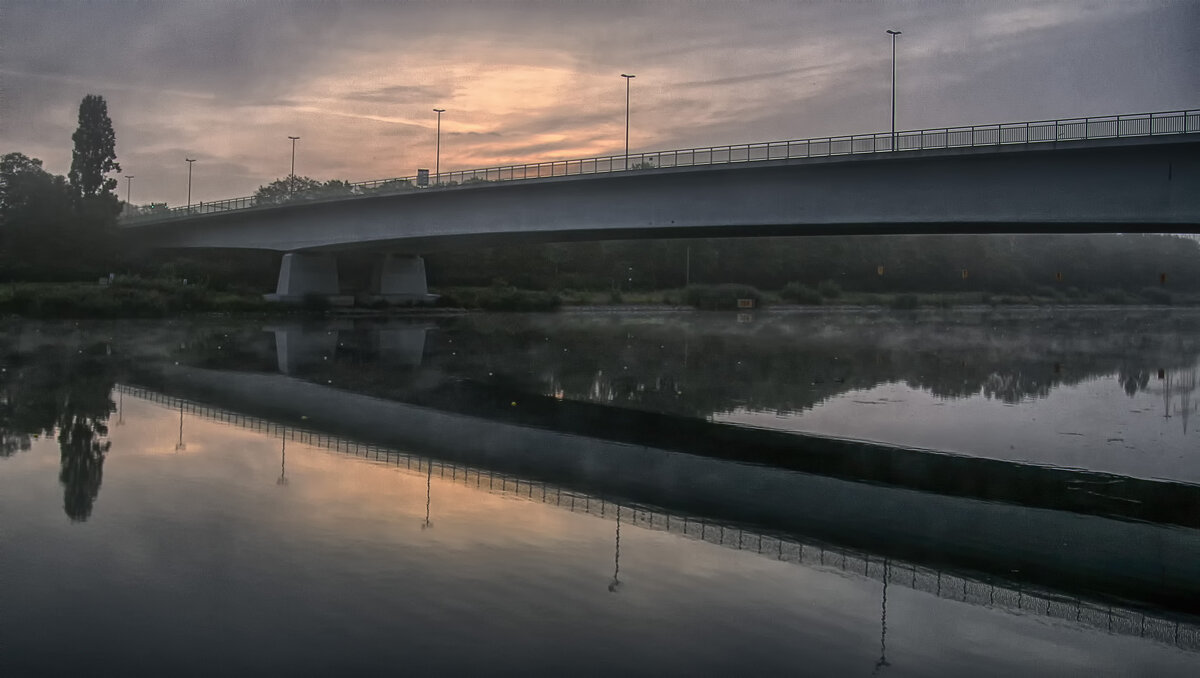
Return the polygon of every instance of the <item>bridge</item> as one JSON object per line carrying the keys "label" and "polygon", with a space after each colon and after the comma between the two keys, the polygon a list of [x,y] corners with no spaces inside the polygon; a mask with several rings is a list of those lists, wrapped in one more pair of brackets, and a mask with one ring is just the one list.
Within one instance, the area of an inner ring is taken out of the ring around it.
{"label": "bridge", "polygon": [[676,150],[457,171],[435,176],[434,186],[420,187],[411,177],[356,183],[337,195],[306,195],[267,205],[250,198],[237,198],[130,217],[121,222],[128,242],[146,247],[255,249],[285,252],[275,295],[283,301],[339,293],[336,252],[363,249],[379,253],[375,293],[394,300],[425,298],[427,287],[422,252],[499,244],[621,239],[802,235],[1045,232],[1200,232],[1200,109],[1171,112],[919,130]]}

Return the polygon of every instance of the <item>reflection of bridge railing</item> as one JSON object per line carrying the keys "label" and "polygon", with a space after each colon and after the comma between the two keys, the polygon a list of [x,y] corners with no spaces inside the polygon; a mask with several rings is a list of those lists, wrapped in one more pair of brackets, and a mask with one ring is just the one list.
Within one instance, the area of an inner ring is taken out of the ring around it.
{"label": "reflection of bridge railing", "polygon": [[1192,651],[1200,651],[1200,626],[1036,589],[1022,589],[1019,583],[986,581],[850,549],[758,532],[743,527],[637,505],[624,504],[543,482],[471,466],[428,459],[417,454],[278,423],[166,395],[139,387],[116,385],[119,392],[218,422],[425,474],[436,472],[439,478],[503,496],[521,498],[603,518],[618,519],[638,527],[668,532],[737,550],[749,551],[785,562],[832,569],[878,581],[906,587],[956,601],[1072,621],[1112,633],[1142,637]]}
{"label": "reflection of bridge railing", "polygon": [[[436,188],[468,184],[618,172],[630,170],[698,166],[887,152],[1037,144],[1066,141],[1200,133],[1200,110],[1179,111],[968,126],[766,142],[672,150],[491,167],[439,173],[432,179]],[[284,204],[323,201],[418,190],[416,176],[349,183],[339,190],[322,189],[279,203],[259,204],[253,196],[200,203],[196,205],[143,212],[121,219],[125,224],[252,208],[267,208]]]}

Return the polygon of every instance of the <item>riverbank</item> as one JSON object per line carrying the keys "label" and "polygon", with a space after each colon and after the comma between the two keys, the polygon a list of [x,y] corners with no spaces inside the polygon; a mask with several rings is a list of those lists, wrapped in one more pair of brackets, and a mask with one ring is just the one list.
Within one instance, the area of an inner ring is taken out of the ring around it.
{"label": "riverbank", "polygon": [[157,318],[194,313],[281,313],[289,310],[263,300],[262,295],[240,290],[214,289],[180,280],[117,277],[110,282],[11,283],[0,285],[0,313],[35,318]]}
{"label": "riverbank", "polygon": [[779,291],[764,291],[743,285],[694,285],[687,288],[629,291],[607,290],[529,290],[506,286],[434,288],[438,298],[431,306],[389,306],[382,304],[333,309],[320,297],[298,305],[284,305],[266,301],[259,291],[231,288],[214,288],[177,279],[150,279],[120,276],[105,282],[15,283],[0,285],[0,314],[34,318],[151,318],[210,313],[284,315],[334,312],[339,315],[371,315],[419,312],[601,310],[667,309],[672,310],[718,310],[834,308],[870,308],[903,310],[983,307],[1200,306],[1200,294],[1173,292],[1164,288],[1149,288],[1136,293],[1115,289],[1098,291],[1025,295],[978,292],[915,293],[872,293],[843,291],[831,285],[813,289],[791,286]]}

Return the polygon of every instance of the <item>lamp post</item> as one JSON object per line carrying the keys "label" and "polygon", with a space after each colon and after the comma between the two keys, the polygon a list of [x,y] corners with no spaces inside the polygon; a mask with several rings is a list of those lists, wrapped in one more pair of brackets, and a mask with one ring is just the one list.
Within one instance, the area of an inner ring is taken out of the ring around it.
{"label": "lamp post", "polygon": [[440,126],[441,114],[446,111],[444,109],[436,108],[432,110],[437,114],[437,130],[436,139],[435,162],[435,185],[440,184]]}
{"label": "lamp post", "polygon": [[192,169],[193,163],[197,160],[186,158],[185,156],[185,160],[188,164],[188,181],[187,204],[187,210],[190,215],[191,186],[192,184]]}
{"label": "lamp post", "polygon": [[124,175],[127,180],[127,193],[125,202],[127,207],[131,206],[130,198],[131,192],[131,180],[136,177],[133,175]]}
{"label": "lamp post", "polygon": [[625,146],[624,169],[628,170],[629,142],[630,103],[630,81],[637,76],[630,74],[620,74],[626,81],[627,86],[625,132]]}
{"label": "lamp post", "polygon": [[291,166],[289,177],[289,194],[294,193],[295,167],[295,153],[296,141],[301,138],[298,136],[292,136],[288,136],[292,143]]}
{"label": "lamp post", "polygon": [[895,75],[896,71],[895,67],[896,63],[896,37],[903,32],[889,29],[886,32],[892,37],[892,71],[891,106],[891,127],[892,139],[891,150],[895,152],[897,139],[895,128],[895,102],[896,82]]}

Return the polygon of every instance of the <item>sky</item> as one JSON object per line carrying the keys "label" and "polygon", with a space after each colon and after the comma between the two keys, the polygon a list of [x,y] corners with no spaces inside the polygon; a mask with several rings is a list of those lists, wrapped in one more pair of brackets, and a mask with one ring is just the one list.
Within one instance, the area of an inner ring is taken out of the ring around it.
{"label": "sky", "polygon": [[623,153],[627,72],[637,75],[630,83],[630,148],[634,152],[884,131],[890,127],[891,29],[903,31],[896,43],[896,126],[907,129],[1200,108],[1200,2],[1193,0],[923,1],[885,0],[606,0],[262,1],[0,0],[0,153],[18,151],[43,160],[48,171],[67,174],[80,100],[88,93],[105,96],[116,134],[118,162],[133,181],[120,180],[119,195],[136,203],[187,201],[187,158],[195,158],[192,201],[239,197],[290,172],[291,136],[296,136],[296,174],[321,179],[365,180],[404,176],[435,166],[436,108],[443,108],[440,165],[443,171]]}

